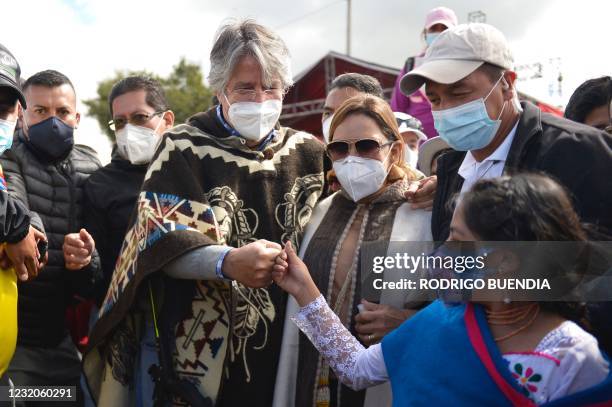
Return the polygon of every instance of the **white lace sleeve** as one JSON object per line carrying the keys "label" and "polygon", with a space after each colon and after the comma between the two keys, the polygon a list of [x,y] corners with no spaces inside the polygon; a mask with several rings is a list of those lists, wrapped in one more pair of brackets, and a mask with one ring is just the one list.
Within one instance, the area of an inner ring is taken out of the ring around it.
{"label": "white lace sleeve", "polygon": [[301,309],[299,313],[291,318],[301,331],[306,335],[316,348],[323,356],[339,378],[341,382],[355,390],[360,390],[387,381],[388,377],[380,344],[374,345],[366,349],[345,327],[334,312],[330,309],[323,296],[319,297]]}

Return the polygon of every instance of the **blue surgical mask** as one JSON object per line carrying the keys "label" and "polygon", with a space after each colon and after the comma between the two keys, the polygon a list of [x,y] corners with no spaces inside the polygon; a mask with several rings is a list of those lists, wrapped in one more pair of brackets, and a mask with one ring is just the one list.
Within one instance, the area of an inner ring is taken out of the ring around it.
{"label": "blue surgical mask", "polygon": [[0,119],[0,154],[7,150],[11,148],[12,144],[14,131],[16,126],[17,121],[11,121]]}
{"label": "blue surgical mask", "polygon": [[440,33],[426,33],[425,36],[425,40],[428,47],[430,47],[435,40],[439,37]]}
{"label": "blue surgical mask", "polygon": [[486,96],[453,108],[442,110],[432,112],[435,128],[442,139],[448,143],[450,147],[458,151],[478,150],[486,146],[491,142],[498,130],[501,123],[500,118],[506,105],[505,101],[497,120],[492,120],[487,113],[485,102],[500,81],[503,77],[502,75]]}

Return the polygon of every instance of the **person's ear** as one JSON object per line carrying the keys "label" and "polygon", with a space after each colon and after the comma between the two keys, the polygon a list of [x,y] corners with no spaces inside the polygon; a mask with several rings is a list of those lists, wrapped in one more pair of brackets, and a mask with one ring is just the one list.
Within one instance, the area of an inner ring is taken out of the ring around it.
{"label": "person's ear", "polygon": [[77,129],[80,123],[80,114],[78,111],[75,115],[76,121],[75,129]]}
{"label": "person's ear", "polygon": [[215,94],[216,97],[219,103],[225,102],[226,104],[227,102],[227,100],[225,96],[224,92],[220,91],[217,91]]}
{"label": "person's ear", "polygon": [[515,91],[515,83],[517,76],[514,71],[505,71],[503,75],[502,83],[502,87],[503,95],[504,100],[509,101],[514,97]]}
{"label": "person's ear", "polygon": [[169,110],[167,111],[166,111],[162,118],[164,122],[165,127],[164,132],[174,126],[175,117],[173,111]]}

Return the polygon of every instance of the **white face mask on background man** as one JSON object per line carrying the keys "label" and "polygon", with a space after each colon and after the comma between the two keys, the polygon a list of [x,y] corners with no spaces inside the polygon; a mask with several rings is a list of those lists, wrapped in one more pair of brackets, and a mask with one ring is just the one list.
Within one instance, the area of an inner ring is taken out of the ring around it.
{"label": "white face mask on background man", "polygon": [[325,143],[329,143],[330,133],[331,124],[333,119],[333,114],[329,116],[322,122],[322,131]]}
{"label": "white face mask on background man", "polygon": [[164,120],[162,115],[155,129],[134,125],[128,123],[121,129],[116,132],[116,138],[119,154],[125,159],[129,160],[132,164],[137,165],[148,164],[152,159],[158,145],[161,140],[161,136],[156,133]]}
{"label": "white face mask on background man", "polygon": [[404,148],[404,160],[411,168],[416,169],[418,161],[418,150],[414,150],[405,145]]}
{"label": "white face mask on background man", "polygon": [[[251,141],[259,141],[268,135],[272,130],[278,121],[282,110],[282,104],[281,100],[275,99],[270,99],[261,103],[257,102],[236,102],[231,104],[228,111],[229,119],[232,125],[240,134],[244,138]],[[229,105],[229,101],[226,95],[225,97]]]}

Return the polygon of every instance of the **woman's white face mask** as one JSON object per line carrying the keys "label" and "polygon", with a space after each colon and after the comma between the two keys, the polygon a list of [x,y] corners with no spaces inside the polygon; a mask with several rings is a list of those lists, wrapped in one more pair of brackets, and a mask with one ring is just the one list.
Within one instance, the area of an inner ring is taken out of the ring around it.
{"label": "woman's white face mask", "polygon": [[391,149],[383,161],[351,155],[339,160],[333,162],[333,168],[336,176],[344,191],[356,202],[379,191],[383,186],[388,174],[389,169],[384,165],[391,153]]}

